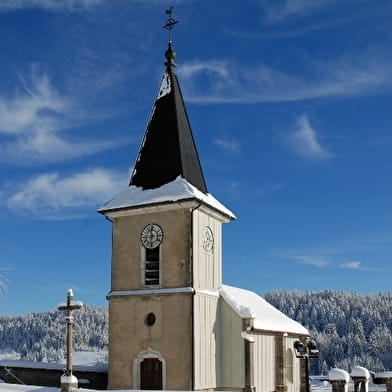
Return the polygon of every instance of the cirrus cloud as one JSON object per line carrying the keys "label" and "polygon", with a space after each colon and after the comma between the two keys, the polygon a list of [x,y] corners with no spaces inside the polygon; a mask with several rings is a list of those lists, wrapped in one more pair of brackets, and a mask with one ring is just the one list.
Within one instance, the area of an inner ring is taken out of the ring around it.
{"label": "cirrus cloud", "polygon": [[294,0],[272,1],[265,0],[262,5],[265,17],[268,22],[277,22],[285,20],[291,17],[300,17],[307,16],[334,3],[337,0]]}
{"label": "cirrus cloud", "polygon": [[18,92],[12,97],[0,96],[0,133],[7,134],[21,134],[25,132],[40,120],[54,116],[58,116],[70,110],[70,103],[66,98],[61,96],[52,85],[48,76],[44,73],[39,73],[33,66],[29,83],[20,75],[20,78],[23,86],[23,90]]}
{"label": "cirrus cloud", "polygon": [[90,211],[90,207],[95,207],[104,202],[125,187],[126,181],[125,175],[105,169],[100,168],[96,168],[91,170],[73,174],[69,176],[62,176],[55,172],[40,174],[26,181],[15,184],[9,184],[0,191],[1,198],[0,202],[11,210],[37,218],[44,219],[67,219],[77,217],[86,207]]}
{"label": "cirrus cloud", "polygon": [[232,138],[216,138],[212,140],[214,144],[225,153],[230,154],[239,154],[241,150],[241,148],[240,144],[236,139]]}
{"label": "cirrus cloud", "polygon": [[14,164],[28,165],[40,162],[56,162],[82,156],[91,155],[95,153],[116,147],[124,143],[124,140],[101,140],[73,135],[76,131],[70,131],[71,128],[76,128],[83,123],[85,116],[90,122],[88,110],[82,111],[79,103],[75,97],[71,98],[59,92],[53,85],[48,75],[39,71],[36,67],[32,67],[31,73],[27,79],[20,76],[21,84],[23,88],[16,91],[12,97],[6,96],[0,96],[0,135],[2,135],[2,142],[0,146],[0,160]]}
{"label": "cirrus cloud", "polygon": [[364,269],[364,267],[362,265],[361,261],[355,260],[356,261],[352,261],[340,264],[340,267],[345,269],[349,269],[356,270]]}
{"label": "cirrus cloud", "polygon": [[203,104],[242,103],[291,102],[322,98],[340,97],[340,98],[388,93],[392,92],[392,57],[388,55],[389,51],[383,51],[379,49],[375,51],[370,49],[359,55],[344,55],[328,61],[323,61],[307,59],[300,73],[296,74],[274,68],[265,64],[258,64],[246,66],[230,60],[195,60],[186,62],[178,68],[178,73],[181,78],[184,95],[188,101]]}
{"label": "cirrus cloud", "polygon": [[331,157],[331,155],[321,144],[319,140],[315,130],[311,125],[307,114],[305,113],[297,118],[295,130],[287,137],[286,142],[295,152],[302,156],[306,158],[319,159],[323,159]]}
{"label": "cirrus cloud", "polygon": [[290,257],[299,263],[304,264],[311,265],[320,268],[324,268],[330,266],[330,262],[323,257],[318,256],[302,255],[298,255]]}
{"label": "cirrus cloud", "polygon": [[11,11],[24,9],[41,8],[46,10],[55,11],[74,11],[79,10],[88,9],[102,3],[102,0],[2,0],[0,3],[0,11]]}

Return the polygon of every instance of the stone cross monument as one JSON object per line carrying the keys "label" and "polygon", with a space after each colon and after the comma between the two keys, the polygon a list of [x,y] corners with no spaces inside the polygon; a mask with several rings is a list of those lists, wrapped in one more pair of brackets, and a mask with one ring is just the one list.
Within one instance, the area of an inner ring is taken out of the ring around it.
{"label": "stone cross monument", "polygon": [[67,292],[67,301],[59,304],[57,310],[66,311],[67,332],[66,335],[67,344],[66,363],[66,368],[64,369],[64,373],[61,378],[61,392],[71,392],[73,389],[78,387],[78,381],[76,377],[72,375],[72,330],[73,320],[72,311],[79,309],[83,306],[82,302],[73,300],[73,292],[71,288]]}

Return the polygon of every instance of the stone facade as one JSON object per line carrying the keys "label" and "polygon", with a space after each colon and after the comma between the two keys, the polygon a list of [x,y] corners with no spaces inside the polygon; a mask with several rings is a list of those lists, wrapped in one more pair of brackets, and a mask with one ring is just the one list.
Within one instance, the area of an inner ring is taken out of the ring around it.
{"label": "stone facade", "polygon": [[[188,293],[181,294],[133,296],[127,297],[113,297],[110,301],[110,319],[109,362],[109,389],[140,388],[140,375],[138,366],[145,355],[164,359],[167,373],[163,373],[163,388],[173,390],[191,390],[192,380],[192,294]],[[149,313],[154,313],[157,321],[150,327],[146,322],[146,318]]]}
{"label": "stone facade", "polygon": [[[128,215],[115,218],[113,224],[112,289],[109,295],[109,389],[139,388],[141,380],[140,365],[144,358],[158,358],[162,363],[162,389],[180,390],[192,389],[192,362],[193,332],[192,328],[193,296],[191,289],[192,278],[191,257],[191,210],[187,208],[176,208],[168,211],[160,209],[140,214],[136,211]],[[144,227],[151,223],[159,224],[163,231],[163,240],[160,246],[160,284],[158,289],[146,287],[143,280],[143,247],[141,243],[141,233]],[[151,313],[155,317],[153,325],[149,325],[146,317]]]}
{"label": "stone facade", "polygon": [[191,285],[190,245],[191,237],[191,213],[189,209],[160,210],[152,208],[158,212],[147,212],[139,215],[140,210],[135,210],[134,213],[113,219],[112,283],[111,291],[125,291],[145,289],[142,277],[142,270],[143,248],[141,244],[141,232],[148,223],[157,223],[162,227],[164,235],[162,244],[161,263],[161,286],[166,288],[187,287]]}

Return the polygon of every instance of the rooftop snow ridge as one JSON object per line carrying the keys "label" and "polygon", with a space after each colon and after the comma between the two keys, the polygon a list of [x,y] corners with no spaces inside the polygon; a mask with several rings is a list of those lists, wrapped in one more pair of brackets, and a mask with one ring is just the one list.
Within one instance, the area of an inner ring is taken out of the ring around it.
{"label": "rooftop snow ridge", "polygon": [[255,330],[271,331],[304,335],[308,336],[309,334],[308,330],[299,323],[291,319],[277,309],[256,293],[251,291],[226,285],[222,285],[219,293],[238,315],[242,318],[250,318],[254,320],[253,325]]}
{"label": "rooftop snow ridge", "polygon": [[145,206],[153,204],[168,202],[176,202],[182,200],[187,200],[196,199],[225,215],[231,220],[236,218],[234,214],[210,194],[209,193],[205,194],[179,175],[175,180],[156,189],[144,189],[141,187],[131,185],[112,199],[99,208],[97,211],[103,213],[115,210],[131,208]]}

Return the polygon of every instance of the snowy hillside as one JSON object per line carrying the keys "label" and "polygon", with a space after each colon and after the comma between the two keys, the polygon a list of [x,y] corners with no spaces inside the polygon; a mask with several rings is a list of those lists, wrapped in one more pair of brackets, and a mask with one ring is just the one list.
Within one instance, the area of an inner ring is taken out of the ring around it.
{"label": "snowy hillside", "polygon": [[[0,317],[0,354],[3,359],[14,359],[27,360],[41,362],[55,362],[60,363],[64,360],[65,352],[65,338],[66,326],[64,313],[57,311],[50,311],[46,312],[35,312],[19,316],[8,316]],[[106,308],[85,305],[80,311],[74,311],[74,321],[73,330],[75,351],[92,352],[101,352],[107,350],[108,334],[108,314]],[[85,358],[85,360],[91,362],[91,358]],[[80,359],[82,354],[78,354]],[[78,356],[74,358],[77,360]]]}
{"label": "snowy hillside", "polygon": [[[325,291],[317,293],[293,291],[276,291],[266,294],[265,299],[288,316],[302,324],[310,330],[320,349],[320,358],[311,360],[312,374],[326,374],[331,367],[338,367],[349,371],[356,364],[374,371],[392,370],[392,293],[375,294],[365,296],[348,292]],[[16,359],[58,363],[64,361],[65,337],[65,326],[64,314],[57,311],[51,311],[12,317],[8,316],[0,317],[0,359]],[[105,362],[108,338],[108,313],[106,308],[86,306],[80,311],[75,312],[74,333],[74,350],[80,352],[75,355],[75,364],[92,364]]]}
{"label": "snowy hillside", "polygon": [[311,360],[312,374],[326,374],[331,367],[336,367],[349,370],[356,365],[363,366],[374,371],[392,370],[392,293],[371,294],[366,296],[348,292],[339,292],[327,290],[319,293],[292,291],[276,291],[268,293],[265,297],[268,301],[284,313],[307,327],[318,344],[320,351],[319,360]]}

